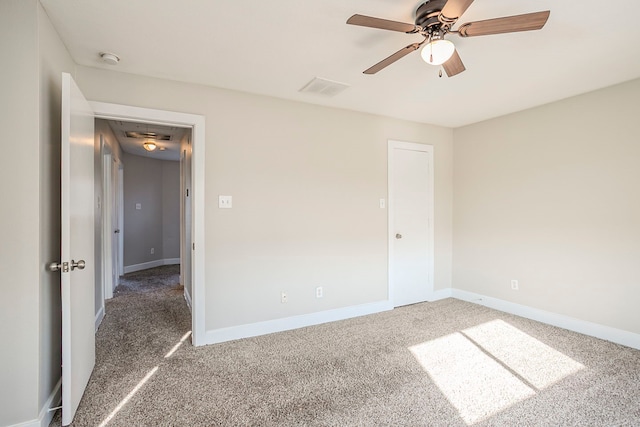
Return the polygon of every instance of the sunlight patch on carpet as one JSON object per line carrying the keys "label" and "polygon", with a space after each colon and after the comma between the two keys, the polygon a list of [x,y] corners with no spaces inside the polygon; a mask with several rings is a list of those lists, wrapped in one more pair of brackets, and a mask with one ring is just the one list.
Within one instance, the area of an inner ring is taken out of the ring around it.
{"label": "sunlight patch on carpet", "polygon": [[515,404],[533,396],[539,391],[584,368],[581,364],[501,320],[495,320],[410,347],[410,351],[453,406],[467,425],[472,425],[485,420]]}
{"label": "sunlight patch on carpet", "polygon": [[179,341],[164,357],[164,358],[168,358],[172,356],[184,342],[191,334],[191,331],[188,331]]}
{"label": "sunlight patch on carpet", "polygon": [[125,397],[104,420],[100,423],[98,427],[105,427],[117,414],[131,399],[144,385],[156,372],[159,368],[159,366],[156,366],[146,374],[146,375]]}
{"label": "sunlight patch on carpet", "polygon": [[463,333],[490,354],[516,372],[532,385],[539,390],[546,388],[556,383],[564,378],[585,368],[583,365],[505,322],[501,320],[495,320],[471,328],[465,329]]}
{"label": "sunlight patch on carpet", "polygon": [[456,409],[464,421],[469,425],[475,424],[504,409],[531,396],[535,395],[535,391],[523,383],[515,376],[490,357],[484,353],[460,333],[455,333],[409,348],[413,354],[445,396]]}

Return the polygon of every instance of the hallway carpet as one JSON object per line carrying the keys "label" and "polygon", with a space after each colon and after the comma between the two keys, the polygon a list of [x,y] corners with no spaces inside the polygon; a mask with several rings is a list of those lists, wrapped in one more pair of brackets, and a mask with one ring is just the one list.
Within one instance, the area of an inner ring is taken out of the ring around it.
{"label": "hallway carpet", "polygon": [[[584,426],[640,426],[640,351],[453,299],[413,305],[374,315],[194,349],[189,342],[190,316],[174,271],[174,279],[142,286],[127,283],[107,305],[107,314],[97,334],[97,354],[96,367],[72,426]],[[51,425],[60,425],[59,414]]]}
{"label": "hallway carpet", "polygon": [[165,265],[159,267],[138,271],[126,274],[120,278],[119,283],[115,290],[114,295],[117,296],[121,294],[147,292],[159,290],[167,290],[176,286],[180,287],[179,283],[180,265]]}

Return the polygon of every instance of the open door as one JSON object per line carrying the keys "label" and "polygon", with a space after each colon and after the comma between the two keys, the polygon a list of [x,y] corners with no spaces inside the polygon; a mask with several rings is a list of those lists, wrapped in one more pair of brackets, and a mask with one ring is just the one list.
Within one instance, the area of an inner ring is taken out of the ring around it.
{"label": "open door", "polygon": [[95,318],[94,228],[94,116],[90,106],[69,74],[62,73],[62,89],[61,208],[61,261],[57,266],[61,273],[62,325],[62,425],[69,425],[73,419],[95,364],[95,337],[94,326]]}

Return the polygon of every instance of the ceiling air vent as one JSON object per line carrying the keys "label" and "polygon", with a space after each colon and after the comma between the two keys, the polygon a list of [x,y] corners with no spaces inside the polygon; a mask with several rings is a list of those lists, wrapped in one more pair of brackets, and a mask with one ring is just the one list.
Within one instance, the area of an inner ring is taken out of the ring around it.
{"label": "ceiling air vent", "polygon": [[171,135],[157,133],[155,132],[145,132],[129,131],[125,131],[125,136],[128,138],[144,139],[148,138],[153,139],[160,141],[171,141]]}
{"label": "ceiling air vent", "polygon": [[349,87],[349,85],[321,78],[315,77],[300,90],[300,92],[313,93],[323,95],[328,97],[332,97],[336,95],[344,90]]}

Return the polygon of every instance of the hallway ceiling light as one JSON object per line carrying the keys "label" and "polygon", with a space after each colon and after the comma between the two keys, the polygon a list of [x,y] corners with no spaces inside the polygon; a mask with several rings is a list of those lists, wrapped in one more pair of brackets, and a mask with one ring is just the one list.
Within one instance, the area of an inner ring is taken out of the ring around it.
{"label": "hallway ceiling light", "polygon": [[155,150],[157,148],[157,144],[153,141],[152,140],[148,140],[143,144],[143,148],[148,151],[150,152]]}

